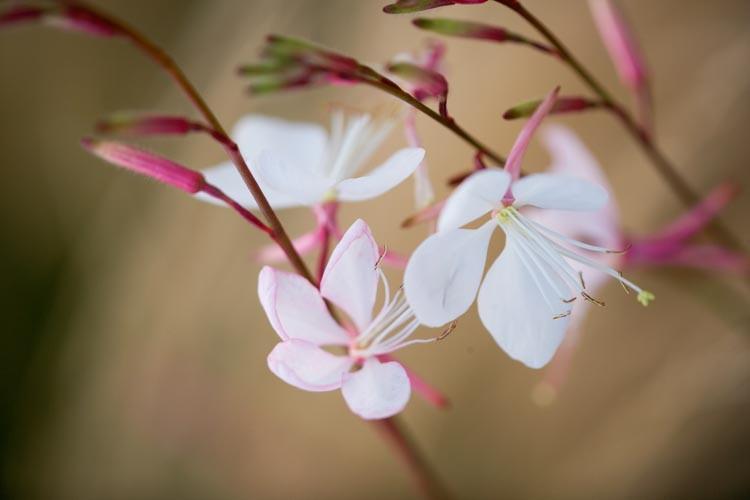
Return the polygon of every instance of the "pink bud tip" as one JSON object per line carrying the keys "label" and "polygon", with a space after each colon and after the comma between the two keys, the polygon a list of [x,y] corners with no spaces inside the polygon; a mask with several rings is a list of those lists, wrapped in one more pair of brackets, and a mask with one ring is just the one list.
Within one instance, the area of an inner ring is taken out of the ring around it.
{"label": "pink bud tip", "polygon": [[69,30],[83,33],[91,36],[102,37],[111,37],[120,34],[119,27],[100,17],[95,13],[83,7],[69,5],[51,11],[45,16],[44,20],[54,26]]}
{"label": "pink bud tip", "polygon": [[647,71],[645,61],[638,47],[630,27],[621,13],[611,0],[588,0],[594,21],[619,75],[622,82],[633,90],[639,90],[647,85]]}
{"label": "pink bud tip", "polygon": [[206,182],[201,174],[162,157],[124,144],[108,141],[101,141],[90,138],[85,138],[80,142],[86,150],[108,162],[180,189],[191,194],[199,192],[205,188]]}
{"label": "pink bud tip", "polygon": [[0,27],[15,24],[39,20],[44,15],[45,9],[37,7],[13,6],[0,13]]}
{"label": "pink bud tip", "polygon": [[145,115],[117,114],[99,121],[96,126],[97,131],[101,133],[114,133],[134,135],[183,135],[189,132],[206,128],[200,124],[195,123],[183,117],[177,116]]}

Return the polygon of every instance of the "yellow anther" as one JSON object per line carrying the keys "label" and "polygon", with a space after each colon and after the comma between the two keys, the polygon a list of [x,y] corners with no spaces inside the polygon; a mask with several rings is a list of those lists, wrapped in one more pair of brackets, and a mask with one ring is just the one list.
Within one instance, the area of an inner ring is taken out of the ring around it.
{"label": "yellow anther", "polygon": [[638,294],[637,298],[638,302],[644,306],[648,306],[651,301],[655,300],[655,295],[652,293],[645,290],[641,290]]}

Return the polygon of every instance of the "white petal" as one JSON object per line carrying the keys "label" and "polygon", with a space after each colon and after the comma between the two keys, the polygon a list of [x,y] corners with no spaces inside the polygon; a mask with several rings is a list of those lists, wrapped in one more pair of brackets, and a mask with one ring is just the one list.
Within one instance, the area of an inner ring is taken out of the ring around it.
{"label": "white petal", "polygon": [[349,228],[331,254],[321,281],[321,294],[346,312],[354,322],[360,332],[368,326],[372,317],[372,312],[376,297],[379,279],[376,265],[379,258],[379,248],[373,237],[369,228],[363,220],[358,219]]}
{"label": "white petal", "polygon": [[341,387],[345,375],[351,368],[353,361],[349,356],[337,356],[321,349],[312,343],[300,340],[290,340],[277,344],[268,356],[267,361],[270,370],[280,378],[289,384],[301,389],[316,392],[333,390]]}
{"label": "white petal", "polygon": [[321,202],[333,185],[331,181],[316,171],[310,169],[303,165],[289,163],[279,156],[270,151],[263,151],[256,161],[256,178],[261,185],[267,186],[274,191],[281,193],[303,205],[310,205]]}
{"label": "white petal", "polygon": [[[614,198],[610,199],[602,209],[594,212],[571,215],[561,211],[547,210],[536,210],[530,217],[557,232],[599,246],[612,249],[621,248],[624,244],[620,226],[618,211]],[[544,142],[552,158],[552,162],[548,170],[550,173],[572,175],[603,187],[608,191],[612,191],[605,176],[596,160],[581,141],[571,130],[559,125],[548,125],[542,130]]]}
{"label": "white petal", "polygon": [[263,151],[271,151],[285,163],[309,170],[315,170],[324,157],[327,140],[327,131],[319,125],[313,123],[291,122],[277,118],[258,115],[248,115],[239,120],[235,126],[232,135],[246,159],[252,164]]}
{"label": "white petal", "polygon": [[397,362],[393,361],[382,363],[375,358],[368,358],[360,370],[353,373],[347,373],[344,377],[344,382],[342,386],[342,393],[351,411],[365,419],[380,419],[392,416],[402,411],[408,402],[411,391],[410,383],[405,369]]}
{"label": "white petal", "polygon": [[606,203],[608,199],[608,192],[600,186],[579,178],[567,175],[542,173],[527,176],[515,182],[512,186],[512,192],[516,200],[515,205],[519,207],[525,205],[532,205],[540,208],[579,211],[591,211],[601,209]]}
{"label": "white petal", "polygon": [[361,177],[346,179],[336,184],[337,199],[344,201],[360,201],[376,197],[390,190],[410,176],[416,169],[424,157],[425,151],[420,148],[404,148],[392,155],[389,159],[366,175]]}
{"label": "white petal", "polygon": [[421,323],[428,326],[436,327],[453,320],[465,312],[474,300],[483,274],[490,237],[495,227],[495,221],[491,220],[478,229],[455,229],[432,235],[420,244],[412,255],[407,265],[404,276],[404,289],[407,300]]}
{"label": "white petal", "polygon": [[[538,285],[549,286],[531,274],[524,264],[522,260],[513,238],[508,236],[504,250],[488,271],[479,293],[477,301],[480,319],[497,343],[510,357],[519,361],[532,368],[540,368],[549,362],[562,340],[569,321],[569,317],[553,319],[557,311],[551,308],[547,300],[554,292],[549,289],[543,292]],[[547,293],[546,299],[543,293]]]}
{"label": "white petal", "polygon": [[[226,162],[202,171],[207,181],[221,190],[231,198],[247,208],[256,209],[257,205],[250,192],[236,168],[231,162]],[[289,196],[272,189],[266,185],[259,183],[262,190],[271,205],[275,208],[283,208],[300,205],[301,204]],[[218,205],[223,205],[223,202],[216,199],[203,193],[199,193],[194,196],[203,201]]]}
{"label": "white petal", "polygon": [[260,272],[258,283],[258,290],[260,301],[273,328],[283,340],[302,339],[317,345],[348,345],[350,335],[334,321],[318,291],[310,282],[298,275],[282,271],[266,266]]}
{"label": "white petal", "polygon": [[507,172],[496,169],[486,169],[473,174],[461,183],[446,201],[438,219],[437,228],[440,232],[460,227],[466,224],[497,207],[505,194],[510,183],[510,176]]}

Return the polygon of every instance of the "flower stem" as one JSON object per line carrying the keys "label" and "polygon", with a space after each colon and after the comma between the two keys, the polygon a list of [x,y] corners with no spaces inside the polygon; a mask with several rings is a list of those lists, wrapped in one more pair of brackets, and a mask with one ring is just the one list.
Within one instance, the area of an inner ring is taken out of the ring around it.
{"label": "flower stem", "polygon": [[[165,51],[145,36],[119,19],[81,3],[75,2],[76,6],[105,21],[113,26],[166,72],[186,95],[188,99],[216,133],[215,137],[221,142],[244,181],[271,228],[270,236],[281,248],[297,272],[316,286],[317,283],[293,245],[281,223],[249,169],[236,143],[229,137],[224,128],[213,112],[181,69]],[[388,440],[403,460],[421,491],[429,498],[445,498],[442,488],[415,445],[409,438],[394,418],[377,421],[376,426]]]}
{"label": "flower stem", "polygon": [[360,70],[367,76],[359,81],[381,90],[397,98],[428,116],[440,124],[454,133],[478,151],[483,153],[487,157],[493,160],[499,167],[505,164],[505,158],[492,150],[477,139],[456,123],[454,119],[433,110],[404,90],[394,82],[379,73],[370,67],[364,65],[360,65]]}
{"label": "flower stem", "polygon": [[411,438],[403,429],[401,422],[395,417],[372,421],[374,426],[389,443],[399,457],[412,473],[414,480],[425,498],[435,500],[447,499],[452,497],[428,465],[424,458],[418,451]]}
{"label": "flower stem", "polygon": [[229,136],[220,122],[182,70],[165,51],[140,32],[118,19],[83,3],[76,2],[75,6],[106,22],[115,27],[120,34],[132,43],[165,71],[172,79],[178,88],[182,90],[195,108],[208,123],[214,131],[217,139],[224,147],[230,159],[237,169],[259,208],[272,230],[270,236],[284,252],[291,264],[299,274],[314,284],[314,279],[294,247],[275,212],[270,205],[253,175],[250,171],[237,145]]}
{"label": "flower stem", "polygon": [[[570,67],[602,101],[602,106],[612,112],[620,121],[629,134],[633,137],[650,160],[658,172],[684,205],[689,208],[699,202],[701,198],[682,177],[677,169],[658,147],[650,136],[633,118],[623,105],[613,98],[609,92],[592,74],[570,51],[562,42],[546,25],[523,6],[519,1],[501,0],[495,1],[513,10],[536,29],[557,51],[560,59]],[[723,243],[735,248],[743,249],[741,242],[734,234],[717,219],[714,219],[708,227],[713,236]]]}

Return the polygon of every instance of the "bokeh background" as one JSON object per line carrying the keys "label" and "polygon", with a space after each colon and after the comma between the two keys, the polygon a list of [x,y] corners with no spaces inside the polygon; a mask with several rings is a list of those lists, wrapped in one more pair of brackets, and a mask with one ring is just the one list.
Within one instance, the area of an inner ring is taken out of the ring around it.
{"label": "bokeh background", "polygon": [[[255,289],[258,267],[250,255],[265,240],[227,210],[197,203],[182,194],[109,167],[84,153],[77,143],[99,117],[118,110],[190,111],[180,95],[153,65],[127,45],[36,27],[0,31],[0,150],[2,154],[0,280],[0,455],[2,495],[8,498],[71,499],[410,498],[414,492],[400,465],[370,427],[349,413],[338,393],[311,394],[286,386],[267,370],[264,357],[277,340],[258,307]],[[737,278],[661,269],[632,276],[658,295],[654,307],[641,308],[614,283],[603,292],[609,307],[591,313],[568,383],[554,404],[540,408],[529,396],[542,375],[507,358],[481,328],[472,310],[447,342],[403,352],[405,362],[448,394],[454,406],[438,412],[415,396],[403,419],[451,490],[462,498],[739,498],[750,494],[750,336],[747,288]],[[266,33],[277,32],[304,37],[373,63],[385,62],[397,52],[418,48],[425,38],[405,17],[384,16],[381,1],[100,0],[96,3],[143,29],[175,56],[227,126],[249,112],[323,122],[331,101],[372,107],[388,100],[369,88],[323,89],[249,99],[233,69],[254,59]],[[692,185],[703,192],[727,177],[749,186],[747,123],[750,116],[750,4],[744,0],[632,0],[622,2],[653,68],[659,141]],[[585,90],[565,67],[525,48],[449,40],[447,60],[452,112],[461,123],[497,150],[507,151],[522,123],[501,121],[502,110],[561,84],[567,94]],[[681,212],[677,201],[613,118],[600,113],[553,119],[575,128],[610,174],[626,227],[637,234],[654,230]],[[527,7],[543,18],[618,96],[626,99],[582,1],[526,0]],[[403,230],[394,225],[413,208],[409,183],[378,200],[344,207],[342,223],[364,214],[379,240],[400,251],[411,250],[424,235],[423,229]],[[418,122],[437,184],[471,164],[471,150],[458,139],[421,116]],[[147,143],[192,167],[208,166],[222,160],[222,151],[199,137]],[[531,35],[530,29],[499,5],[442,9],[431,14],[492,22]],[[748,243],[749,196],[743,195],[725,211],[724,220]],[[303,209],[281,215],[292,235],[310,228],[312,217]],[[543,169],[548,156],[535,142],[526,163],[530,170]],[[395,131],[381,154],[405,142]]]}

